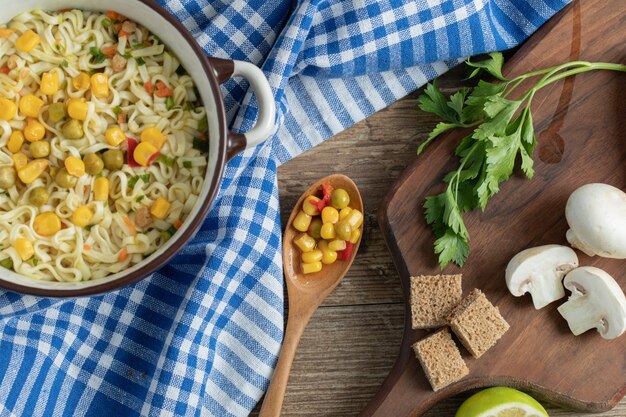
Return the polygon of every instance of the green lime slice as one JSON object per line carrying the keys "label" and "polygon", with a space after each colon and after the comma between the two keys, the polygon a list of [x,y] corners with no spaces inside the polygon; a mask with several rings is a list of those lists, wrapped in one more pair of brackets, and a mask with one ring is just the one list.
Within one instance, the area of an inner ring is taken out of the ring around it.
{"label": "green lime slice", "polygon": [[457,411],[454,417],[549,417],[547,413],[540,403],[528,395],[524,393],[514,389],[506,387],[493,387],[481,391],[473,395],[464,402]]}

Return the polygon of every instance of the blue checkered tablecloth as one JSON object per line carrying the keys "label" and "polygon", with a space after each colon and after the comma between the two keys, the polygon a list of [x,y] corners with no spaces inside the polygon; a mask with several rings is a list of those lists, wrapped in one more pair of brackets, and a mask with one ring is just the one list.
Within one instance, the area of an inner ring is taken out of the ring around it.
{"label": "blue checkered tablecloth", "polygon": [[[281,237],[276,166],[397,100],[443,72],[463,57],[517,46],[565,4],[568,0],[230,0],[159,0],[163,5],[189,28],[208,55],[252,61],[264,69],[275,92],[281,126],[275,135],[262,145],[233,159],[228,165],[218,199],[195,239],[165,268],[134,286],[101,296],[68,300],[46,299],[0,291],[0,416],[246,416],[266,390],[279,349],[283,330],[283,290],[280,248]],[[253,124],[258,109],[245,84],[229,81],[224,86],[229,119],[235,129],[245,130]]]}

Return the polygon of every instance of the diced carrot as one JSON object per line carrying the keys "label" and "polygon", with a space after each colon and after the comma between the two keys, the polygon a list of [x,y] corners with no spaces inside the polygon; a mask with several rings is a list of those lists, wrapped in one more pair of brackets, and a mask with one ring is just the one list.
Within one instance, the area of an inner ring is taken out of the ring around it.
{"label": "diced carrot", "polygon": [[0,28],[0,38],[7,38],[12,34],[15,32],[11,29],[5,28]]}
{"label": "diced carrot", "polygon": [[130,219],[128,216],[124,216],[123,219],[124,222],[130,230],[131,235],[133,235],[133,236],[137,234],[136,228],[134,224]]}
{"label": "diced carrot", "polygon": [[3,74],[8,74],[10,71],[9,67],[5,65],[6,66],[1,67],[0,69],[0,73]]}
{"label": "diced carrot", "polygon": [[123,261],[127,259],[128,257],[128,250],[127,248],[123,248],[119,253],[118,255],[118,259],[119,261]]}
{"label": "diced carrot", "polygon": [[116,55],[117,51],[117,46],[114,45],[112,46],[102,48],[102,52],[110,58]]}
{"label": "diced carrot", "polygon": [[125,113],[120,113],[117,118],[117,122],[118,124],[122,124],[127,122],[127,114]]}
{"label": "diced carrot", "polygon": [[112,20],[117,21],[123,22],[124,21],[128,18],[127,17],[114,11],[110,10],[106,12],[106,16]]}
{"label": "diced carrot", "polygon": [[64,8],[62,9],[58,10],[61,12],[68,12],[72,10],[71,8]]}
{"label": "diced carrot", "polygon": [[83,246],[83,250],[86,251],[87,251],[91,250],[91,246],[86,244]]}
{"label": "diced carrot", "polygon": [[178,220],[175,220],[173,224],[174,228],[178,230],[182,225],[182,221],[180,219],[176,219]]}
{"label": "diced carrot", "polygon": [[130,34],[122,30],[120,30],[118,34],[118,38],[124,37],[128,37],[127,38],[131,35]]}
{"label": "diced carrot", "polygon": [[161,81],[160,81],[156,83],[157,90],[156,92],[156,96],[161,97],[168,97],[173,95],[173,90],[170,88],[166,86],[166,84]]}
{"label": "diced carrot", "polygon": [[154,90],[154,86],[153,88],[152,80],[151,82],[150,80],[145,83],[144,82],[144,87],[146,91],[150,94],[153,94]]}

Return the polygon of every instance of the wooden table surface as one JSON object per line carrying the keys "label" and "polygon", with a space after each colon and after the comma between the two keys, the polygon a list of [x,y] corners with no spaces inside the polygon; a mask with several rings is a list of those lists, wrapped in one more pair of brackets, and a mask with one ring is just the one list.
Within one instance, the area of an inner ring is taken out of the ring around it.
{"label": "wooden table surface", "polygon": [[[392,366],[400,346],[404,317],[400,281],[377,223],[376,214],[378,207],[392,184],[408,164],[416,158],[416,148],[438,121],[435,117],[419,110],[417,103],[418,91],[384,109],[280,167],[278,171],[282,220],[286,221],[294,203],[309,184],[330,173],[342,173],[352,178],[360,188],[365,206],[365,236],[353,266],[337,289],[333,292],[313,317],[303,336],[293,366],[287,390],[282,416],[287,417],[341,417],[356,416],[376,392]],[[594,416],[626,417],[626,397],[612,411],[601,414],[578,413],[544,404],[551,416],[571,417]],[[425,417],[451,417],[467,395],[450,398],[429,411]],[[455,69],[442,78],[441,86],[450,91],[461,86],[462,72]],[[257,407],[252,416],[259,415]]]}

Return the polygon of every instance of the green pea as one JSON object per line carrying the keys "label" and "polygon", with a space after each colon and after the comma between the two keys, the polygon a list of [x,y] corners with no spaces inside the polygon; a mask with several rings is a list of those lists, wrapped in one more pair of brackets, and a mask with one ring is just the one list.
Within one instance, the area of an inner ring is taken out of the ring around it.
{"label": "green pea", "polygon": [[332,206],[339,210],[344,208],[348,206],[350,202],[350,198],[346,190],[340,188],[333,190],[331,200]]}

